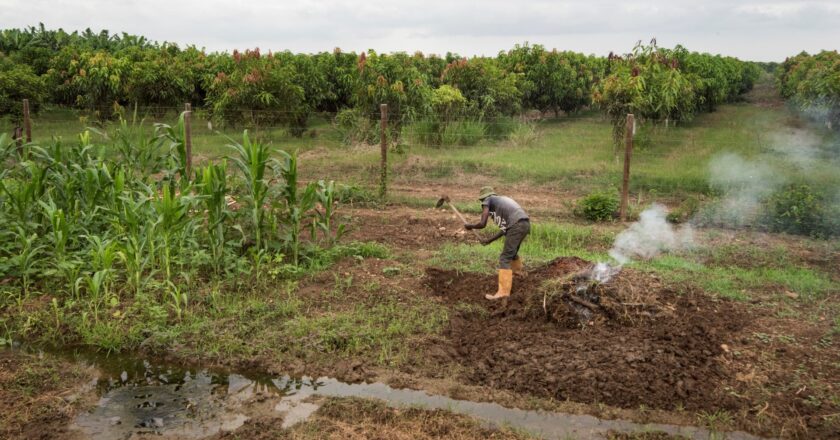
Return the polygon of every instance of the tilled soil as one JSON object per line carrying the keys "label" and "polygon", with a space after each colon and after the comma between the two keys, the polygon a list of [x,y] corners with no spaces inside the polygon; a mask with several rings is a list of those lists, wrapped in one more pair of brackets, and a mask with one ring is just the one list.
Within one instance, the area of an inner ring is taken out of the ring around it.
{"label": "tilled soil", "polygon": [[[557,296],[546,296],[546,281],[566,278],[591,264],[578,258],[562,258],[532,271],[525,279],[515,278],[512,297],[508,301],[488,302],[482,296],[496,289],[496,276],[434,269],[427,270],[426,283],[432,293],[451,303],[467,303],[478,307],[454,307],[447,336],[453,347],[432,351],[444,361],[455,362],[465,367],[465,380],[473,384],[490,386],[543,397],[587,403],[601,403],[624,408],[646,407],[670,410],[681,408],[691,410],[736,408],[739,404],[721,388],[731,379],[718,357],[734,333],[744,326],[748,317],[741,305],[693,293],[679,294],[663,288],[647,275],[625,270],[608,283],[597,287],[600,297],[594,314],[598,319],[580,320],[578,307],[573,304],[565,308],[567,314],[557,313]],[[629,303],[643,297],[646,304]]]}
{"label": "tilled soil", "polygon": [[348,212],[354,219],[348,233],[350,239],[362,241],[373,241],[400,248],[407,248],[415,250],[427,248],[434,248],[443,243],[476,242],[475,238],[468,234],[462,227],[462,223],[452,213],[442,209],[421,211],[395,208],[386,211],[355,210]]}

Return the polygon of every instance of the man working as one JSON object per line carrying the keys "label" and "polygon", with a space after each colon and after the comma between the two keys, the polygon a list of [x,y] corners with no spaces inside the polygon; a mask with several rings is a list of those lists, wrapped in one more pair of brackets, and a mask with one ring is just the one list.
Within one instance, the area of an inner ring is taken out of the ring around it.
{"label": "man working", "polygon": [[501,237],[505,236],[504,246],[499,259],[498,290],[494,295],[485,295],[487,299],[493,300],[509,296],[511,291],[513,274],[524,275],[524,267],[522,259],[518,254],[521,243],[530,231],[530,224],[528,214],[511,198],[497,195],[491,186],[481,187],[479,198],[483,208],[480,221],[475,224],[464,224],[465,229],[482,229],[486,226],[488,218],[491,217],[500,230],[496,235],[482,242],[483,246],[489,244]]}

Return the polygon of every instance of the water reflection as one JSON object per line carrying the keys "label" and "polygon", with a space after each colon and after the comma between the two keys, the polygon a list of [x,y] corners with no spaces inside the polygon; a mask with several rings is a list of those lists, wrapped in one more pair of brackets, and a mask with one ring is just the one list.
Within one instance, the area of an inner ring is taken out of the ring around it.
{"label": "water reflection", "polygon": [[105,357],[96,354],[76,355],[76,359],[96,365],[103,373],[96,385],[102,396],[96,408],[77,417],[74,425],[90,438],[98,440],[130,439],[138,435],[154,433],[163,438],[201,438],[226,430],[234,430],[254,415],[282,417],[284,428],[305,420],[319,408],[309,398],[313,396],[377,398],[394,407],[417,406],[432,409],[444,409],[473,417],[488,424],[513,426],[544,438],[603,439],[610,430],[625,432],[658,431],[700,440],[718,439],[755,440],[759,438],[742,432],[713,433],[702,428],[661,424],[641,424],[620,420],[603,420],[590,416],[514,409],[491,403],[464,401],[413,390],[394,389],[382,383],[362,384],[347,384],[331,378],[309,378],[273,377],[257,374],[230,374],[198,368],[182,368],[120,356]]}

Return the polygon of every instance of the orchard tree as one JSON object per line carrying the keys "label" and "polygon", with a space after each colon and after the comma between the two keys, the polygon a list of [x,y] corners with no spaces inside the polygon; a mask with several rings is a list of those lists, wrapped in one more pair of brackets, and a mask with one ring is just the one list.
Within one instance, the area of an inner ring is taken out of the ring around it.
{"label": "orchard tree", "polygon": [[30,103],[31,112],[37,112],[46,95],[46,85],[43,79],[34,73],[30,66],[13,62],[10,58],[0,53],[0,116],[10,115],[15,122],[20,122],[22,115],[22,99],[28,99]]}
{"label": "orchard tree", "polygon": [[442,73],[442,83],[458,89],[467,100],[467,111],[472,115],[480,119],[486,117],[510,116],[519,113],[521,109],[522,93],[518,87],[518,81],[519,75],[505,71],[498,66],[496,60],[487,58],[473,58],[456,60],[448,64]]}

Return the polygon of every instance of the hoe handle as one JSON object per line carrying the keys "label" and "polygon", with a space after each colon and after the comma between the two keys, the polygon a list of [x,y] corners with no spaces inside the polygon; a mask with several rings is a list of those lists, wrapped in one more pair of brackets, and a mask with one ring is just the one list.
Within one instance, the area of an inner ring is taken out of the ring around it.
{"label": "hoe handle", "polygon": [[[460,219],[464,224],[468,223],[462,214],[455,207],[455,206],[450,203],[447,203],[453,211]],[[472,229],[470,231],[480,240],[478,241],[483,241],[483,238],[479,235],[477,231],[476,231]]]}

